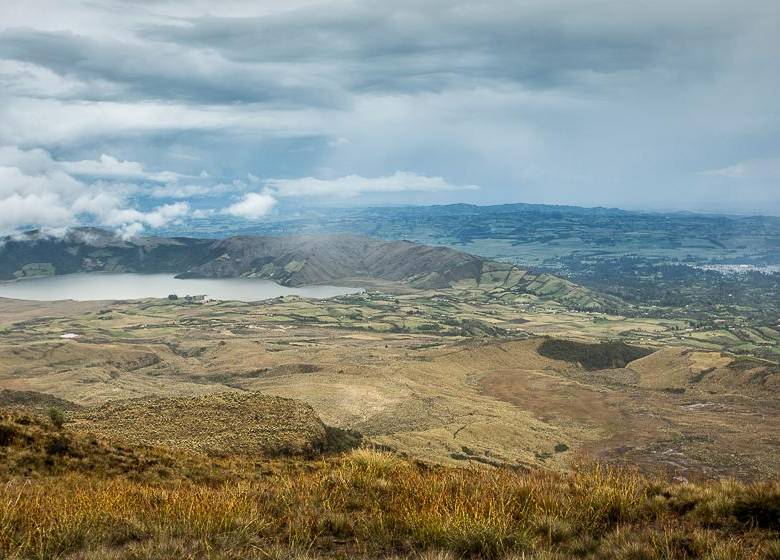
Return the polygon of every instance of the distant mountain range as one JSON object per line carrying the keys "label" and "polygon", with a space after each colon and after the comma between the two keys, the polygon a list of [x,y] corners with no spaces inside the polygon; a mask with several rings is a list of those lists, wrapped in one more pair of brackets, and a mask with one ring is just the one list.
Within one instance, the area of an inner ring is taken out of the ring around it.
{"label": "distant mountain range", "polygon": [[714,214],[637,212],[611,208],[593,208],[532,204],[510,204],[483,206],[464,204],[433,206],[364,207],[342,208],[303,208],[251,222],[227,216],[211,216],[179,224],[159,233],[165,235],[188,235],[196,237],[225,237],[229,235],[290,235],[353,234],[388,240],[404,239],[420,243],[451,247],[484,257],[513,262],[520,266],[562,271],[617,258],[638,256],[656,263],[684,262],[690,264],[746,264],[765,265],[780,264],[780,217],[719,215]]}

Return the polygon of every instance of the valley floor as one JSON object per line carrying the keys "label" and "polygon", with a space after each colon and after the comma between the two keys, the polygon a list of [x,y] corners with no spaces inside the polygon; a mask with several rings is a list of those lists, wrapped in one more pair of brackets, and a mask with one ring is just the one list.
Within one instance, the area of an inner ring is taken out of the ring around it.
{"label": "valley floor", "polygon": [[58,303],[0,302],[0,389],[45,393],[85,407],[127,398],[255,391],[307,401],[327,425],[360,432],[368,441],[418,459],[455,466],[494,465],[524,470],[535,468],[565,469],[579,456],[628,464],[681,479],[728,476],[749,479],[770,478],[780,472],[780,374],[775,364],[692,347],[667,347],[628,364],[609,362],[586,367],[570,356],[548,357],[540,351],[546,333],[591,343],[618,338],[638,344],[638,323],[655,336],[640,337],[652,350],[674,334],[667,324],[538,308],[543,304],[531,300],[527,306],[441,294],[385,295],[374,293],[322,301],[285,298],[255,304],[223,303],[189,304],[158,300],[118,303]]}

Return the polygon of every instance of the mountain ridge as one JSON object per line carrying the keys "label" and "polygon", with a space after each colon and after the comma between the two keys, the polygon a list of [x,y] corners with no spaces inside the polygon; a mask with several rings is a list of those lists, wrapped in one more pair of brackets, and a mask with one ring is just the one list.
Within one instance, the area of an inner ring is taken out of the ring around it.
{"label": "mountain ridge", "polygon": [[548,274],[534,274],[513,264],[474,255],[446,247],[420,244],[409,241],[389,241],[349,234],[280,236],[236,236],[218,240],[183,237],[144,237],[127,240],[95,227],[70,230],[64,237],[50,237],[32,231],[21,238],[5,238],[0,245],[0,281],[83,272],[173,273],[182,278],[221,278],[248,277],[266,279],[287,286],[341,284],[367,287],[377,280],[391,286],[428,290],[456,288],[504,289],[519,293],[527,293],[573,306],[590,309],[615,308],[623,304],[620,300],[593,292],[564,279]]}

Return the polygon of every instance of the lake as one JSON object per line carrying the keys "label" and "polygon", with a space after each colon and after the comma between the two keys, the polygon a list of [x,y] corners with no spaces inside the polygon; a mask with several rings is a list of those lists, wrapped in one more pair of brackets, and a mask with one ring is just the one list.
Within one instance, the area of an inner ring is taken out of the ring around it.
{"label": "lake", "polygon": [[290,295],[319,299],[360,292],[360,289],[331,286],[310,286],[297,288],[285,287],[268,280],[249,278],[203,279],[178,279],[169,274],[100,273],[79,273],[73,274],[0,283],[0,297],[17,299],[43,301],[68,300],[83,301],[140,299],[151,298],[166,298],[173,293],[181,298],[187,295],[202,295],[215,300],[255,301]]}

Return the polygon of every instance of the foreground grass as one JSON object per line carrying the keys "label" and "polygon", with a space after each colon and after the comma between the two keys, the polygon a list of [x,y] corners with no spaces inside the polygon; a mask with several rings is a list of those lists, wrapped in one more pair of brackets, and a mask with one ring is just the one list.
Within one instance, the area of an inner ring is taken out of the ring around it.
{"label": "foreground grass", "polygon": [[780,559],[780,482],[747,483],[730,481],[672,485],[631,471],[596,465],[584,466],[570,473],[534,472],[528,474],[496,469],[459,469],[425,466],[389,454],[363,449],[319,460],[250,460],[182,455],[150,448],[129,448],[51,427],[35,420],[7,417],[4,440],[0,442],[0,480],[0,558],[147,559],[188,558],[421,558],[443,560],[465,557],[521,559],[606,558],[625,559]]}
{"label": "foreground grass", "polygon": [[182,480],[167,484],[136,481],[121,477],[103,478],[80,473],[10,481],[0,488],[0,558],[166,558],[170,557],[249,558],[331,555],[350,557],[383,557],[433,551],[459,556],[550,558],[706,558],[717,559],[780,558],[780,543],[777,539],[780,487],[777,483],[747,484],[724,482],[699,485],[662,485],[630,472],[591,466],[571,474],[535,473],[523,475],[507,471],[434,468],[413,464],[388,454],[359,450],[340,458],[307,463],[304,468],[280,465],[253,480],[212,484]]}

